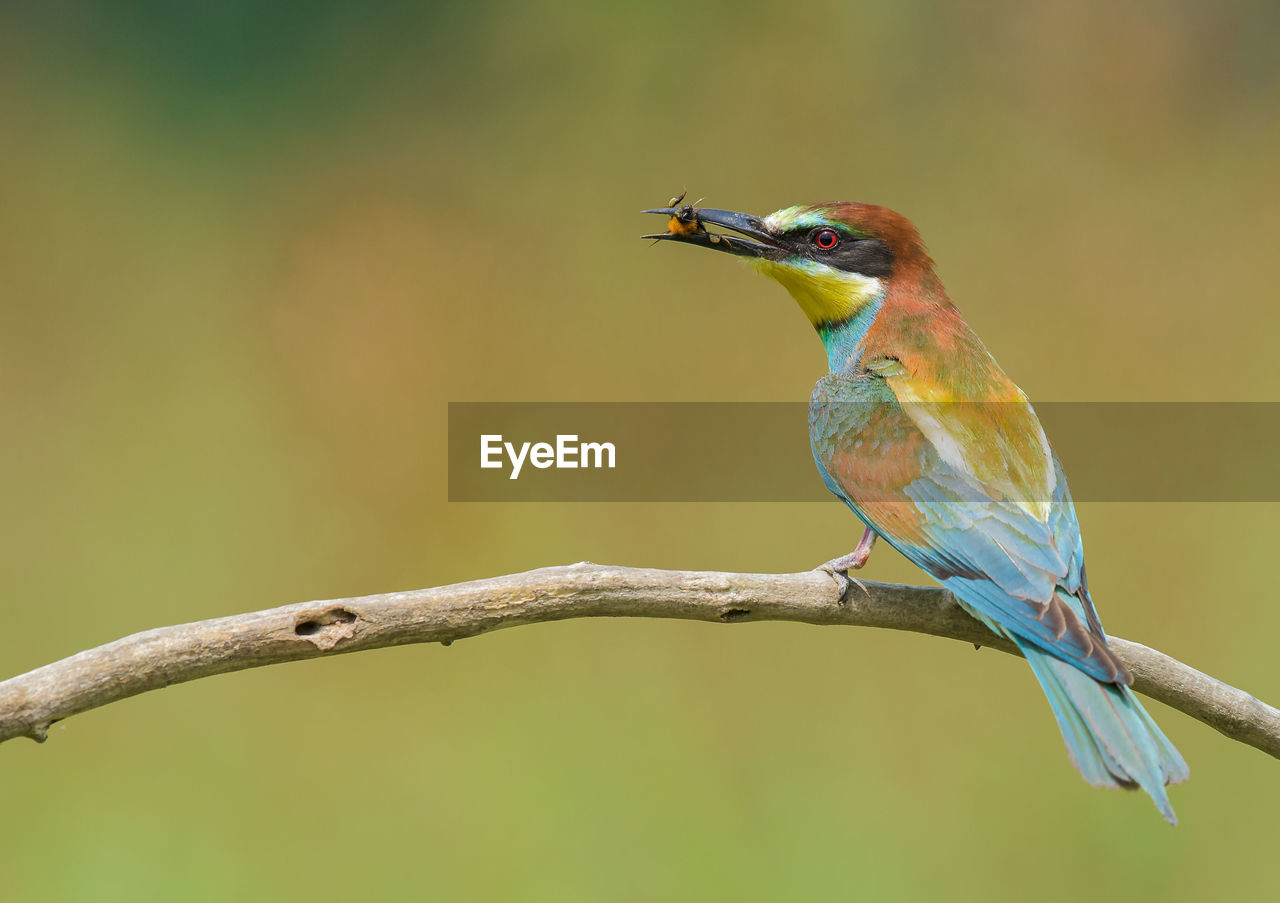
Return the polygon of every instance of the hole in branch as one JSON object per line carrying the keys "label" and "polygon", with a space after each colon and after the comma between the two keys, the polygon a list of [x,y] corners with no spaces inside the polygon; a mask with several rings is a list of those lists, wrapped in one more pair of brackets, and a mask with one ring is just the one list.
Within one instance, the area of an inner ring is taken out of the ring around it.
{"label": "hole in branch", "polygon": [[348,625],[353,623],[358,619],[354,613],[342,608],[337,608],[325,612],[317,616],[300,621],[295,626],[295,634],[304,637],[314,636],[322,630],[333,625]]}
{"label": "hole in branch", "polygon": [[731,608],[723,611],[719,614],[719,618],[725,622],[731,622],[741,620],[749,616],[751,613],[748,609]]}

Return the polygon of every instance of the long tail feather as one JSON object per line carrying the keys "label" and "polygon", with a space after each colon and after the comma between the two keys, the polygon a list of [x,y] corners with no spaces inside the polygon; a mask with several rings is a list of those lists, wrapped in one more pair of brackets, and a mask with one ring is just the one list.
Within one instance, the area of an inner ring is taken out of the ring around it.
{"label": "long tail feather", "polygon": [[1160,730],[1128,687],[1099,682],[1068,663],[1055,658],[1028,644],[1019,643],[1051,705],[1073,763],[1087,781],[1096,786],[1132,789],[1139,786],[1150,795],[1164,818],[1172,824],[1178,823],[1164,787],[1187,779],[1190,772],[1181,755]]}

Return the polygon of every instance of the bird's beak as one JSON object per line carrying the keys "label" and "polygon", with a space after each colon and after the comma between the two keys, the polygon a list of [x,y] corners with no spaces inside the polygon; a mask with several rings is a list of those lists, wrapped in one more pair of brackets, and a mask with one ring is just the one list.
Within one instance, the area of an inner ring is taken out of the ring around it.
{"label": "bird's beak", "polygon": [[[644,213],[662,215],[670,218],[669,231],[642,237],[657,240],[671,240],[703,246],[741,256],[781,260],[790,254],[766,228],[760,218],[746,214],[724,210],[673,206],[642,211]],[[731,230],[746,238],[705,231],[708,224]]]}

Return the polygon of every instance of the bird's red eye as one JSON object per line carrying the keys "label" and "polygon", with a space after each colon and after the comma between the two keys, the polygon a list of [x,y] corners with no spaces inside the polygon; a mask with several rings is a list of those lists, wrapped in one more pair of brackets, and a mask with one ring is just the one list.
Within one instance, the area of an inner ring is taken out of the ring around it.
{"label": "bird's red eye", "polygon": [[831,250],[838,244],[839,238],[838,234],[832,229],[821,229],[814,234],[812,239],[814,244],[820,249],[825,250]]}

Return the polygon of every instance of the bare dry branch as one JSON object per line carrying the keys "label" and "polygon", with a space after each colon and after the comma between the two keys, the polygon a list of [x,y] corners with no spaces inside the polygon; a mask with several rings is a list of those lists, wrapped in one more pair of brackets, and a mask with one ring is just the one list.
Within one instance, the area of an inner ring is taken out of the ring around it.
{"label": "bare dry branch", "polygon": [[[22,735],[43,742],[50,724],[75,714],[154,689],[207,676],[263,665],[404,644],[453,641],[510,626],[585,617],[675,618],[715,622],[792,621],[812,624],[881,627],[947,637],[1016,654],[1016,649],[962,611],[949,594],[940,589],[868,582],[853,586],[842,604],[833,581],[826,573],[762,574],[669,571],[596,565],[586,562],[430,589],[296,604],[262,611],[149,630],[77,654],[0,683],[0,742]],[[1280,711],[1155,650],[1113,636],[1109,642],[1135,676],[1134,688],[1207,724],[1226,735],[1280,759]]]}

